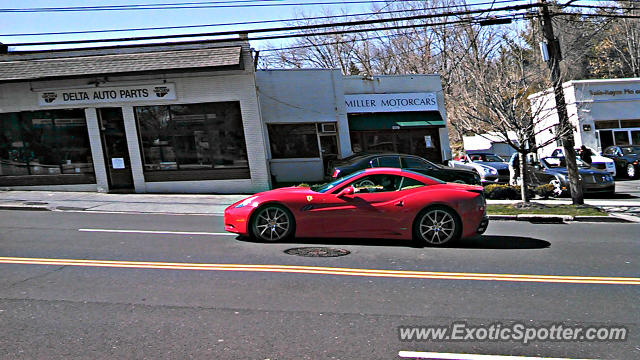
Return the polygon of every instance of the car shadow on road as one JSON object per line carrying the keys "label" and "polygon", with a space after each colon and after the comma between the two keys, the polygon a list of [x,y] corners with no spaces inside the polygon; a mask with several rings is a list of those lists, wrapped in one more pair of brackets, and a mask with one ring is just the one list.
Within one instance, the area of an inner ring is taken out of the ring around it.
{"label": "car shadow on road", "polygon": [[471,238],[463,239],[446,247],[453,248],[480,249],[501,249],[505,250],[514,249],[541,249],[550,247],[551,243],[547,241],[529,237],[517,236],[491,235],[483,235]]}
{"label": "car shadow on road", "polygon": [[[470,238],[462,239],[452,244],[440,248],[488,249],[500,249],[504,250],[515,249],[541,249],[550,247],[551,244],[547,241],[528,237],[516,236],[488,235],[483,235]],[[295,238],[287,241],[276,242],[279,244],[289,244],[319,246],[343,246],[347,245],[362,246],[397,247],[422,248],[431,248],[416,241],[391,239],[370,239],[348,238]],[[253,239],[238,237],[237,240],[248,242],[256,242]],[[433,247],[434,249],[439,247]]]}

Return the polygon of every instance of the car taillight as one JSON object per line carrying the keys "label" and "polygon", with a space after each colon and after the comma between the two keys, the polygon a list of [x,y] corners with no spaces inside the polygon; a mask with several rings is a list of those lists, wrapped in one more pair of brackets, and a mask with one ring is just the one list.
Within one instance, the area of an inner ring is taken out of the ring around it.
{"label": "car taillight", "polygon": [[340,172],[340,170],[338,169],[334,169],[334,171],[332,175],[332,178],[337,178]]}

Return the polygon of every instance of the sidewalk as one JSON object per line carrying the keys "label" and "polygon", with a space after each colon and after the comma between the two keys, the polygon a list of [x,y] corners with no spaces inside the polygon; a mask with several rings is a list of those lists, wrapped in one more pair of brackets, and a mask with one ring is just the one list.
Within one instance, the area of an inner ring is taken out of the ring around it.
{"label": "sidewalk", "polygon": [[[73,211],[100,212],[147,213],[221,215],[227,206],[248,196],[249,195],[204,195],[182,194],[109,194],[93,192],[65,192],[43,191],[0,191],[0,209],[12,210]],[[640,216],[640,200],[626,200],[622,201],[603,199],[585,199],[586,204],[601,207],[612,213],[635,216]],[[571,199],[556,199],[552,200],[536,200],[535,202],[546,204],[571,204]],[[487,204],[511,204],[520,202],[516,200],[488,200]]]}
{"label": "sidewalk", "polygon": [[248,196],[249,195],[208,195],[174,194],[170,195],[158,194],[109,194],[93,192],[64,192],[42,191],[0,191],[0,209],[43,210],[83,211],[92,212],[125,212],[148,213],[195,214],[220,215],[224,213],[224,209],[231,204]]}

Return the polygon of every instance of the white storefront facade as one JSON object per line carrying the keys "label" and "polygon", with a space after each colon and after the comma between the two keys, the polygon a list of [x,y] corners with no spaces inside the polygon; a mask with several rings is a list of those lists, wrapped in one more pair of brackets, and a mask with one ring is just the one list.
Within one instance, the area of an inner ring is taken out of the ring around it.
{"label": "white storefront facade", "polygon": [[255,193],[284,183],[319,182],[326,180],[330,161],[364,151],[387,151],[419,155],[436,162],[448,160],[450,155],[443,96],[439,75],[378,76],[374,77],[342,76],[339,70],[316,69],[256,71],[252,52],[246,39],[223,42],[203,42],[30,52],[11,52],[0,55],[0,189],[17,189],[153,193]]}
{"label": "white storefront facade", "polygon": [[265,150],[265,136],[262,125],[256,91],[254,66],[247,40],[238,42],[126,47],[69,51],[0,54],[0,187],[16,189],[42,189],[53,190],[202,193],[249,193],[268,189],[270,185]]}
{"label": "white storefront facade", "polygon": [[419,155],[438,163],[451,159],[441,81],[439,75],[403,75],[364,77],[360,76],[343,76],[339,70],[311,69],[294,70],[265,70],[256,72],[259,98],[262,116],[269,138],[269,159],[273,182],[318,182],[326,178],[329,163],[332,159],[348,157],[354,153],[384,151]]}
{"label": "white storefront facade", "polygon": [[[610,145],[640,145],[640,78],[629,78],[627,79],[588,80],[570,81],[563,84],[569,119],[574,128],[574,135],[577,148],[584,145],[600,152]],[[536,143],[541,144],[545,143],[555,138],[556,131],[555,127],[558,123],[558,117],[554,109],[555,103],[552,93],[548,92],[544,95],[538,93],[531,97],[533,113],[538,115]],[[540,155],[548,155],[557,144],[553,142],[540,151]]]}

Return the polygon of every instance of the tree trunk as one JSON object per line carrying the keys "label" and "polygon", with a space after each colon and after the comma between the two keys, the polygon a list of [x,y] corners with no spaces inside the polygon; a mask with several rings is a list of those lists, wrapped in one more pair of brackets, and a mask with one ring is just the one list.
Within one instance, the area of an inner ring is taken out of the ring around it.
{"label": "tree trunk", "polygon": [[526,153],[519,153],[519,164],[520,168],[521,186],[521,198],[522,202],[527,203],[529,202],[527,187],[528,182],[526,170],[527,166],[526,165],[527,160]]}
{"label": "tree trunk", "polygon": [[[570,192],[572,199],[572,203],[575,205],[580,205],[584,204],[584,197],[581,182],[579,178],[579,174],[576,159],[576,153],[574,148],[572,139],[565,138],[563,142],[563,149],[565,156],[566,165],[569,176],[570,188]],[[570,175],[575,174],[574,177]]]}

